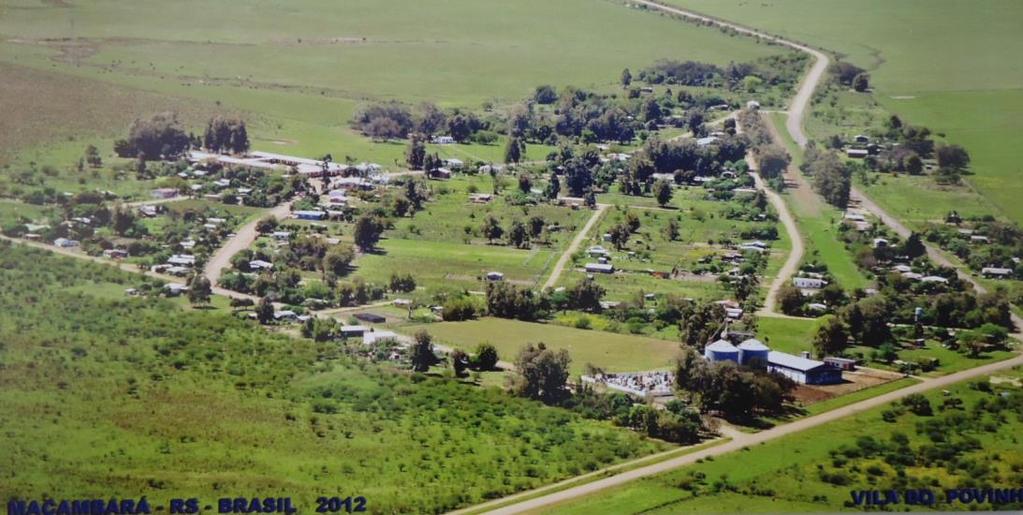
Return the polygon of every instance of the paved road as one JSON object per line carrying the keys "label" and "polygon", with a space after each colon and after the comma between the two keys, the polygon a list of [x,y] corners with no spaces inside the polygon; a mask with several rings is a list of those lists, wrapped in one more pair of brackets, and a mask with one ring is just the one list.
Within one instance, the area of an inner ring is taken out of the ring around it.
{"label": "paved road", "polygon": [[591,217],[577,234],[557,262],[549,277],[542,287],[544,289],[553,287],[557,282],[565,267],[571,259],[572,254],[574,254],[585,239],[592,228],[610,205],[604,204],[598,204]]}
{"label": "paved road", "polygon": [[1023,355],[1008,360],[990,364],[938,378],[929,379],[917,384],[814,416],[802,419],[757,433],[749,434],[731,431],[730,435],[733,439],[727,443],[652,465],[635,469],[618,475],[488,512],[494,514],[514,514],[538,509],[621,485],[639,479],[667,472],[712,456],[728,453],[793,434],[883,405],[900,399],[912,394],[949,386],[964,381],[988,375],[1016,366],[1023,365]]}
{"label": "paved road", "polygon": [[290,212],[291,202],[286,202],[268,210],[265,214],[246,224],[235,231],[235,235],[226,241],[209,259],[204,270],[204,274],[209,280],[212,285],[217,285],[223,269],[230,266],[231,259],[234,255],[242,250],[249,248],[258,236],[256,229],[258,222],[267,216],[274,216],[279,219],[287,217]]}

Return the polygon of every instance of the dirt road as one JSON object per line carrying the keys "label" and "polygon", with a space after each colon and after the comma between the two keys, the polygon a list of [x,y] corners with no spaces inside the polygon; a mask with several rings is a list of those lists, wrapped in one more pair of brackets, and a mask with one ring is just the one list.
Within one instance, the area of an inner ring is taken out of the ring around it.
{"label": "dirt road", "polygon": [[[797,271],[803,257],[805,248],[803,240],[795,221],[784,200],[773,190],[766,186],[758,173],[751,173],[758,189],[764,191],[770,203],[775,208],[791,242],[791,249],[784,263],[772,281],[767,293],[763,307],[759,310],[758,315],[774,316],[779,314],[776,305],[777,292],[784,286]],[[748,156],[748,160],[753,156]]]}
{"label": "dirt road", "polygon": [[581,244],[609,206],[606,204],[598,204],[591,217],[573,239],[555,265],[549,277],[542,287],[544,289],[553,287],[557,282],[565,267],[571,259],[572,254],[576,252]]}
{"label": "dirt road", "polygon": [[208,260],[204,272],[212,285],[217,285],[223,269],[229,267],[231,259],[234,255],[242,250],[249,248],[258,236],[256,229],[258,222],[267,216],[273,216],[279,219],[286,218],[290,212],[291,202],[287,202],[268,210],[265,214],[246,224],[235,231],[235,235],[226,241]]}
{"label": "dirt road", "polygon": [[749,434],[731,431],[732,440],[724,444],[644,467],[638,468],[615,476],[487,512],[493,514],[514,514],[535,510],[621,485],[635,480],[670,471],[706,458],[736,451],[802,431],[874,408],[910,395],[948,386],[971,379],[980,377],[1023,364],[1023,355],[1008,360],[990,364],[938,378],[929,379],[917,384],[814,416],[806,418],[757,433]]}

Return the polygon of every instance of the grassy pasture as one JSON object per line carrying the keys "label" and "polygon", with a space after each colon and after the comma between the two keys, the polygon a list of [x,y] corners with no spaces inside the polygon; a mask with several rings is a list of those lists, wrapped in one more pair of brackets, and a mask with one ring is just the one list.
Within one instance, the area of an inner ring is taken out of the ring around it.
{"label": "grassy pasture", "polygon": [[566,349],[572,358],[571,371],[573,375],[580,374],[586,364],[590,363],[611,372],[621,372],[669,368],[679,348],[678,343],[644,337],[578,329],[549,324],[541,324],[494,318],[484,318],[479,320],[460,322],[445,322],[402,328],[411,335],[418,329],[426,329],[438,342],[472,352],[479,343],[487,342],[495,346],[502,360],[513,361],[521,348],[528,343],[544,343],[551,349]]}
{"label": "grassy pasture", "polygon": [[[169,107],[213,113],[213,106],[243,114],[250,122],[250,133],[257,149],[312,155],[350,156],[390,166],[402,157],[403,145],[372,142],[346,127],[353,112],[365,100],[397,99],[411,103],[429,100],[446,107],[479,108],[485,101],[498,107],[525,98],[538,84],[571,85],[607,90],[613,88],[622,67],[638,68],[669,56],[726,64],[781,53],[781,49],[607,2],[572,0],[552,4],[536,0],[513,2],[460,0],[411,2],[400,0],[346,2],[343,7],[325,0],[304,0],[282,4],[264,1],[241,7],[232,2],[125,2],[41,4],[32,0],[17,0],[5,4],[0,29],[7,38],[0,45],[0,62],[18,64],[58,75],[48,87],[58,90],[62,84],[86,79],[102,81],[95,94],[106,88],[152,98],[150,102],[81,102],[97,113],[121,117],[90,125],[73,125],[67,135],[118,136],[133,117]],[[455,146],[437,150],[496,161],[503,153],[503,140],[494,145]],[[69,102],[44,107],[54,114],[52,126],[64,118],[89,119],[72,94]],[[18,138],[18,147],[34,146],[47,140],[44,132]],[[7,120],[17,127],[30,125],[35,107]],[[55,95],[37,96],[13,103],[37,107]],[[527,148],[528,159],[541,158],[547,151],[540,145]],[[90,100],[89,91],[82,91],[78,100]]]}
{"label": "grassy pasture", "polygon": [[[878,440],[888,440],[896,431],[906,435],[914,448],[929,441],[927,435],[917,433],[916,426],[929,418],[906,413],[890,423],[882,421],[880,413],[893,405],[886,405],[750,448],[561,504],[543,511],[560,514],[589,513],[596,510],[616,513],[745,512],[826,512],[851,510],[842,504],[849,499],[850,490],[884,488],[895,479],[895,469],[883,461],[880,454],[850,459],[844,469],[834,466],[831,451],[856,444],[858,438],[869,435]],[[966,434],[979,440],[981,449],[964,453],[970,459],[988,461],[997,454],[997,463],[992,464],[992,474],[1011,474],[1009,465],[1023,461],[1023,452],[1016,438],[1021,422],[1010,415],[1007,421],[992,431],[971,430]],[[928,481],[935,490],[960,485],[969,480],[971,472],[956,468],[914,466],[904,468],[908,477]],[[821,480],[820,470],[850,470],[853,465],[872,471],[871,482],[864,480],[866,474],[860,473],[852,483],[841,486]],[[982,398],[993,399],[993,394],[979,392],[962,383],[950,388],[950,397],[960,398],[969,407]],[[941,413],[937,408],[946,397],[936,390],[926,394],[938,418]],[[966,504],[938,505],[943,510],[970,509]],[[707,487],[718,481],[726,482],[729,487],[713,492]],[[1016,369],[1000,375],[1018,380],[1021,373]],[[700,484],[705,485],[699,496],[690,489]],[[694,474],[702,474],[703,480],[694,478]]]}

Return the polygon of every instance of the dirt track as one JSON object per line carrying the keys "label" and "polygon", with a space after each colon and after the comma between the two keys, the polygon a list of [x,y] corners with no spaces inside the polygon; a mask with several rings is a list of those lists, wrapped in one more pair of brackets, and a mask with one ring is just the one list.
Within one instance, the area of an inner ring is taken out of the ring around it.
{"label": "dirt track", "polygon": [[544,289],[553,287],[557,282],[571,258],[572,254],[576,252],[581,244],[609,206],[606,204],[598,204],[591,217],[575,236],[570,244],[563,253],[555,265],[549,277],[542,287]]}

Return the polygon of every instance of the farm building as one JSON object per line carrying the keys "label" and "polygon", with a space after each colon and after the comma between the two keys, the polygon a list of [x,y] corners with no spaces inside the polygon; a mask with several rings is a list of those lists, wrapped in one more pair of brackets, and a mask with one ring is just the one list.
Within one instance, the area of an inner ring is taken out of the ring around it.
{"label": "farm building", "polygon": [[456,143],[452,136],[436,136],[433,140],[434,144],[446,145]]}
{"label": "farm building", "polygon": [[740,350],[726,340],[722,339],[707,345],[704,350],[704,357],[711,362],[732,361],[738,363],[740,355]]}
{"label": "farm building", "polygon": [[824,362],[809,359],[807,352],[802,357],[775,351],[770,351],[768,355],[768,370],[785,376],[800,384],[820,385],[841,383],[842,379],[842,370]]}
{"label": "farm building", "polygon": [[436,179],[450,179],[454,173],[450,169],[442,167],[429,172],[429,177]]}
{"label": "farm building", "polygon": [[464,163],[462,160],[455,158],[446,158],[445,161],[446,166],[452,170],[459,170],[464,167]]}
{"label": "farm building", "polygon": [[103,251],[104,257],[114,259],[123,259],[128,257],[128,253],[127,250],[121,249],[108,249]]}
{"label": "farm building", "polygon": [[738,348],[739,356],[738,354],[739,363],[745,365],[752,365],[758,362],[766,365],[770,351],[768,347],[760,341],[751,337],[739,344]]}
{"label": "farm building", "polygon": [[609,274],[614,272],[614,266],[609,263],[586,263],[585,268],[586,272],[591,273],[604,273]]}
{"label": "farm building", "polygon": [[865,149],[857,149],[851,148],[846,150],[847,156],[850,158],[855,158],[860,159],[865,158],[869,155],[869,151]]}

